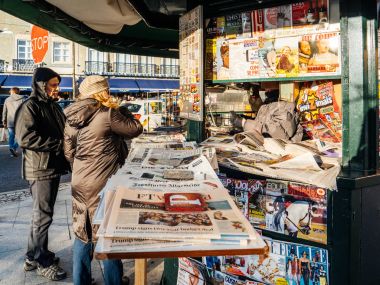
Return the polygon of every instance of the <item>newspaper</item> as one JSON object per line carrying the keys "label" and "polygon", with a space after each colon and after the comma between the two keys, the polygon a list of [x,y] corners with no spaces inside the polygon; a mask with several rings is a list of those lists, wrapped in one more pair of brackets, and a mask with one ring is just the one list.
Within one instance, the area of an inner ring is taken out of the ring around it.
{"label": "newspaper", "polygon": [[[215,148],[209,147],[203,147],[195,149],[190,150],[156,149],[152,149],[148,151],[142,163],[142,166],[146,166],[151,167],[152,165],[156,167],[164,167],[169,165],[175,167],[181,166],[181,159],[191,159],[198,156],[203,155],[209,160],[210,164],[215,164],[211,166],[215,169],[219,168],[217,166],[216,153]],[[186,164],[186,161],[183,163]]]}
{"label": "newspaper", "polygon": [[167,204],[164,198],[164,194],[172,194],[173,199],[178,199],[179,202],[192,204],[195,207],[197,200],[188,197],[193,193],[183,192],[172,192],[169,190],[155,191],[143,190],[136,191],[122,187],[117,188],[113,205],[113,213],[110,218],[107,228],[106,236],[111,237],[124,237],[157,238],[158,234],[162,239],[169,238],[178,238],[179,234],[184,237],[199,239],[203,238],[210,239],[217,239],[221,238],[232,239],[256,239],[256,234],[252,227],[249,223],[239,211],[229,196],[227,191],[223,189],[209,191],[203,190],[198,192],[205,201],[205,208],[196,212],[192,207],[190,211],[176,210],[172,211],[167,208]]}
{"label": "newspaper", "polygon": [[163,135],[157,134],[144,134],[137,137],[132,140],[132,143],[144,143],[148,142],[155,143],[176,142],[182,142],[186,141],[185,135],[178,133],[175,134],[167,134]]}
{"label": "newspaper", "polygon": [[177,247],[194,245],[194,241],[184,240],[159,240],[143,238],[112,238],[100,237],[98,240],[99,245],[98,248],[103,252],[114,252],[112,253],[130,251],[138,249],[142,249],[147,250],[151,249],[164,248]]}
{"label": "newspaper", "polygon": [[155,191],[163,191],[162,189],[169,191],[214,191],[212,190],[218,191],[223,189],[223,186],[219,180],[210,180],[188,181],[154,181],[141,179],[135,180],[130,179],[124,183],[118,183],[118,185],[122,185],[131,189],[141,189]]}

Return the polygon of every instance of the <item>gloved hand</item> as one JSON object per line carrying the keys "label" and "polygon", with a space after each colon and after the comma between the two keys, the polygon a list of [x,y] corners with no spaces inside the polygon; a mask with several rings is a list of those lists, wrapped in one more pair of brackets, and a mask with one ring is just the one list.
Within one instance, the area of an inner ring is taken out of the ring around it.
{"label": "gloved hand", "polygon": [[230,119],[231,125],[232,125],[237,128],[243,128],[243,118],[242,118],[233,111],[231,111],[230,114]]}

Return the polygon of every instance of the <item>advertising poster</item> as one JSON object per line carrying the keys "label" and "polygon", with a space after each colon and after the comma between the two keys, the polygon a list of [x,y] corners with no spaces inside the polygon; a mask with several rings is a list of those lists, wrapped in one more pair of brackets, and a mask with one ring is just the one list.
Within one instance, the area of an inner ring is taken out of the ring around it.
{"label": "advertising poster", "polygon": [[276,73],[277,77],[294,77],[298,75],[298,44],[294,37],[284,37],[282,38],[276,38],[274,43],[275,47],[276,55]]}
{"label": "advertising poster", "polygon": [[180,109],[180,117],[198,121],[203,121],[203,47],[203,24],[202,7],[200,6],[180,17],[179,24],[179,36],[180,40],[179,49],[180,60],[179,58],[180,68],[180,97],[177,103]]}

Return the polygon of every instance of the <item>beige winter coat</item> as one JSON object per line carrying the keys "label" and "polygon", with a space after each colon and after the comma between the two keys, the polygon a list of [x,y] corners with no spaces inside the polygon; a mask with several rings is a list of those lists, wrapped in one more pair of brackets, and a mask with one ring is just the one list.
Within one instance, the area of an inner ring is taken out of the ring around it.
{"label": "beige winter coat", "polygon": [[73,227],[75,235],[81,240],[85,242],[89,242],[90,236],[94,240],[97,228],[92,225],[92,234],[87,232],[86,224],[88,220],[92,223],[94,214],[99,202],[98,194],[105,185],[109,177],[113,175],[124,163],[128,153],[125,139],[131,139],[141,134],[143,129],[140,123],[128,112],[122,113],[117,109],[112,109],[103,106],[93,99],[85,99],[76,102],[68,107],[65,111],[67,118],[64,135],[64,150],[65,156],[72,166],[73,222]]}

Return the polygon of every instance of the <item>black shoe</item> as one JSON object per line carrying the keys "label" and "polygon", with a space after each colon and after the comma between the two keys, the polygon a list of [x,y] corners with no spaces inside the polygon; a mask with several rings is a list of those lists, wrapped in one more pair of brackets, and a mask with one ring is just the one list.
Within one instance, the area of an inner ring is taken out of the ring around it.
{"label": "black shoe", "polygon": [[15,157],[19,156],[18,155],[15,149],[11,148],[9,149],[11,153],[11,156]]}
{"label": "black shoe", "polygon": [[[37,263],[37,262],[33,260],[29,260],[27,257],[25,260],[24,267],[24,271],[31,271],[37,269],[38,264]],[[58,264],[60,260],[60,258],[59,257],[55,257],[53,263],[54,264],[58,265]]]}

